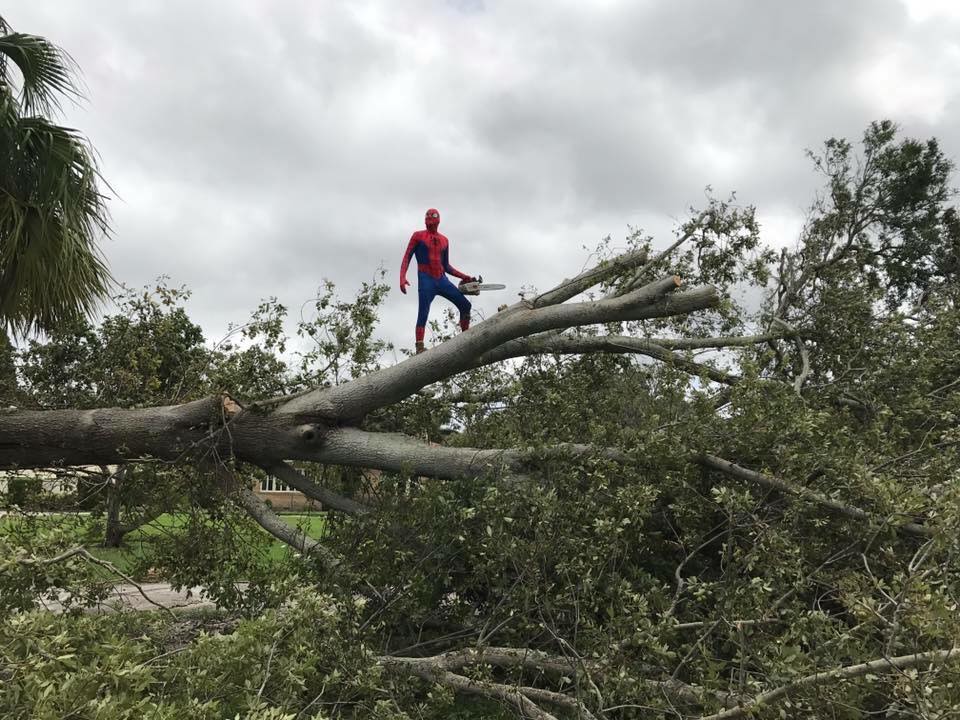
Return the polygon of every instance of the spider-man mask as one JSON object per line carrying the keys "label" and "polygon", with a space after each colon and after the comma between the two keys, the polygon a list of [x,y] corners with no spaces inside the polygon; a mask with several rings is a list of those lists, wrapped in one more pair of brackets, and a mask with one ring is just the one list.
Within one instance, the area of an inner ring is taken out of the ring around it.
{"label": "spider-man mask", "polygon": [[436,232],[440,221],[439,211],[432,208],[426,211],[425,218],[425,224],[427,229],[432,232]]}

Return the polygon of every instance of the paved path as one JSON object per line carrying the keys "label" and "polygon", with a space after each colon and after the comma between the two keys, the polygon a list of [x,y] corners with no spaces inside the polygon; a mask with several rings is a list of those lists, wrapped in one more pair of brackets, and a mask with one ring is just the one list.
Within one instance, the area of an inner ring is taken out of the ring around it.
{"label": "paved path", "polygon": [[[169,583],[141,583],[142,593],[135,585],[123,584],[116,585],[113,592],[101,605],[87,610],[92,613],[108,613],[123,610],[158,610],[157,604],[172,610],[193,609],[211,609],[216,607],[214,602],[200,595],[200,588],[193,588],[190,598],[186,589],[179,591],[173,590]],[[52,612],[61,612],[63,608],[59,602],[47,602],[42,605]]]}

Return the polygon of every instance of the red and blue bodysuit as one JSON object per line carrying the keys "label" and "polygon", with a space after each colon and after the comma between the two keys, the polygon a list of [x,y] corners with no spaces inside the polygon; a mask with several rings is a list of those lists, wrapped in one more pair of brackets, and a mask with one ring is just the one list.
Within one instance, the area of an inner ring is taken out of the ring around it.
{"label": "red and blue bodysuit", "polygon": [[460,326],[463,331],[469,329],[471,304],[461,291],[446,277],[447,272],[465,281],[475,281],[473,277],[461,272],[449,264],[449,240],[437,231],[439,223],[439,212],[432,208],[427,210],[425,219],[426,229],[414,232],[404,253],[400,271],[400,289],[404,294],[409,283],[406,279],[407,268],[412,257],[416,256],[418,268],[418,287],[419,305],[416,326],[416,348],[418,352],[422,351],[425,328],[430,306],[434,298],[439,295],[454,303],[460,312]]}

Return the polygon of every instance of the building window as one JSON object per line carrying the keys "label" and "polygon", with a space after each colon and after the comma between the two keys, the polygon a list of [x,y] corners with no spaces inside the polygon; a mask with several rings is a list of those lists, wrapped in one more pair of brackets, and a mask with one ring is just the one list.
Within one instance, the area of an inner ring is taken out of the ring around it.
{"label": "building window", "polygon": [[296,490],[294,489],[272,476],[268,476],[265,478],[260,480],[260,492],[296,492]]}

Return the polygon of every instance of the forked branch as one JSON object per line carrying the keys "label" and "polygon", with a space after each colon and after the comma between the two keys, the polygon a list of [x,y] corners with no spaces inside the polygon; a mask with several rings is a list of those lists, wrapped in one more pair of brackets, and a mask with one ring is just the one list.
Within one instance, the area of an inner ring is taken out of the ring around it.
{"label": "forked branch", "polygon": [[[693,457],[694,462],[708,468],[722,472],[732,477],[752,483],[796,497],[810,504],[824,508],[827,512],[847,517],[874,526],[882,524],[879,519],[862,509],[839,502],[810,489],[787,482],[779,478],[754,471],[735,464],[727,460],[708,454],[701,454]],[[898,532],[908,535],[927,538],[934,536],[934,529],[912,522],[897,525]]]}
{"label": "forked branch", "polygon": [[675,292],[680,285],[679,277],[669,276],[617,298],[537,307],[516,305],[438,346],[398,364],[369,374],[350,383],[304,395],[278,408],[278,413],[315,417],[329,423],[352,424],[372,411],[398,402],[428,385],[448,378],[473,367],[477,358],[511,340],[547,331],[600,323],[683,315],[714,306],[720,301],[717,291],[713,286],[703,286],[681,293]]}
{"label": "forked branch", "polygon": [[881,658],[864,663],[811,674],[759,695],[750,702],[725,711],[701,718],[701,720],[734,720],[748,716],[761,707],[770,705],[803,688],[820,686],[865,676],[886,674],[906,669],[934,665],[940,665],[960,658],[960,646],[947,649],[889,658]]}

